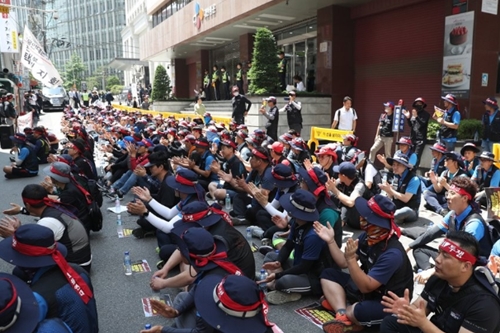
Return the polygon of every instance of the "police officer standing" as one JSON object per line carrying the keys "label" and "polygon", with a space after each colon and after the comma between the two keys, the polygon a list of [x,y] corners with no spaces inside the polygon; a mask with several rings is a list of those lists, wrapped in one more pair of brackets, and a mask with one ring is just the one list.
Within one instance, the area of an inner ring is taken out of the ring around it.
{"label": "police officer standing", "polygon": [[286,89],[286,70],[287,62],[285,58],[285,54],[282,50],[281,52],[280,50],[279,55],[280,60],[278,64],[279,79],[281,91],[287,90]]}
{"label": "police officer standing", "polygon": [[[260,111],[267,119],[266,128],[266,132],[268,136],[272,138],[276,142],[278,139],[278,131],[279,115],[279,111],[276,105],[276,99],[273,95],[268,98],[263,100],[263,104],[261,108],[260,107]],[[266,103],[269,108],[270,109],[266,110]]]}
{"label": "police officer standing", "polygon": [[486,111],[482,118],[483,128],[484,128],[482,142],[482,149],[489,152],[493,152],[493,143],[500,143],[500,115],[498,112],[498,105],[497,101],[494,97],[490,97],[483,101]]}
{"label": "police officer standing", "polygon": [[214,65],[213,68],[212,79],[212,83],[213,93],[212,95],[214,100],[220,100],[220,73],[219,69],[217,65]]}
{"label": "police officer standing", "polygon": [[230,77],[226,70],[225,66],[221,66],[221,77],[222,83],[221,90],[221,95],[223,100],[229,100],[230,98],[229,86],[230,84]]}
{"label": "police officer standing", "polygon": [[293,129],[298,133],[300,133],[302,129],[302,122],[303,120],[301,114],[301,103],[296,100],[296,95],[295,91],[289,91],[289,102],[283,108],[278,111],[281,112],[287,111],[287,118],[289,129]]}
{"label": "police officer standing", "polygon": [[205,69],[204,74],[203,85],[203,89],[205,93],[206,99],[208,101],[212,100],[211,99],[211,81],[208,69]]}
{"label": "police officer standing", "polygon": [[235,81],[240,93],[244,95],[243,82],[243,74],[242,63],[238,63],[237,66],[237,70],[235,74]]}
{"label": "police officer standing", "polygon": [[232,91],[233,96],[232,101],[233,112],[231,117],[234,122],[239,125],[244,123],[244,118],[247,114],[252,105],[251,101],[247,99],[244,95],[240,94],[237,86],[233,86]]}

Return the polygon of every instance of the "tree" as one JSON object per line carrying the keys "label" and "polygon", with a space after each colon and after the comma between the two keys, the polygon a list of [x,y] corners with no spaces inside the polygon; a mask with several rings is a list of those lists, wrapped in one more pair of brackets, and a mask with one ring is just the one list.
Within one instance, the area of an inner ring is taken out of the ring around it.
{"label": "tree", "polygon": [[101,81],[97,78],[95,76],[91,76],[86,79],[88,91],[94,90],[93,89],[94,87],[99,88],[99,86]]}
{"label": "tree", "polygon": [[171,94],[172,88],[170,84],[170,79],[168,75],[164,66],[158,65],[155,71],[154,83],[153,84],[152,97],[151,95],[153,101],[165,101],[171,99]]}
{"label": "tree", "polygon": [[85,67],[80,57],[76,53],[71,56],[69,61],[65,65],[65,71],[63,75],[64,79],[64,87],[69,90],[75,84],[78,90],[81,86],[81,82],[83,79],[82,74],[85,69]]}
{"label": "tree", "polygon": [[266,28],[259,28],[255,35],[255,39],[252,60],[252,66],[248,75],[251,80],[249,91],[253,94],[268,94],[277,90],[278,82],[278,51],[275,38],[270,30]]}
{"label": "tree", "polygon": [[107,78],[106,85],[106,90],[111,89],[111,87],[116,86],[121,84],[120,79],[116,76],[110,76]]}

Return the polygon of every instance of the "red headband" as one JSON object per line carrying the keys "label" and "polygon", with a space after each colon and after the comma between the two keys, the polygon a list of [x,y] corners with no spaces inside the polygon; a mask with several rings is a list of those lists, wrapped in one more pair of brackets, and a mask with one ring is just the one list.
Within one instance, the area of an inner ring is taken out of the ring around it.
{"label": "red headband", "polygon": [[460,246],[448,239],[445,239],[441,244],[439,247],[440,250],[445,252],[449,254],[460,261],[465,262],[471,262],[474,266],[475,262],[476,264],[477,258],[465,250],[460,247]]}
{"label": "red headband", "polygon": [[175,177],[175,181],[183,185],[190,186],[194,187],[197,183],[197,181],[192,181],[179,175],[180,174],[176,174]]}
{"label": "red headband", "polygon": [[51,172],[62,177],[69,178],[70,176],[69,174],[65,174],[58,170],[52,165],[50,167],[50,172]]}
{"label": "red headband", "polygon": [[216,287],[214,291],[214,301],[218,304],[219,308],[228,314],[234,316],[238,316],[242,318],[248,318],[253,316],[247,314],[253,312],[255,316],[260,310],[260,306],[262,306],[262,313],[264,320],[266,326],[271,327],[276,324],[269,322],[268,315],[269,307],[265,299],[265,294],[261,291],[259,291],[260,300],[253,304],[249,305],[242,305],[238,303],[232,299],[230,297],[224,288],[224,284],[227,278],[224,278]]}
{"label": "red headband", "polygon": [[256,149],[252,149],[252,155],[253,155],[263,160],[268,160],[268,158],[265,154],[261,152]]}
{"label": "red headband", "polygon": [[19,242],[14,234],[12,241],[12,248],[16,251],[22,254],[34,257],[50,255],[61,270],[69,283],[70,283],[75,292],[78,294],[85,304],[89,302],[93,295],[92,291],[83,279],[68,263],[60,251],[58,251],[55,243],[49,247],[43,247],[25,244]]}
{"label": "red headband", "polygon": [[297,179],[295,175],[293,173],[289,176],[284,176],[280,175],[275,172],[274,167],[271,171],[273,177],[278,180],[295,180]]}
{"label": "red headband", "polygon": [[498,103],[489,98],[487,98],[485,102],[493,105],[496,106],[498,105]]}
{"label": "red headband", "polygon": [[458,194],[464,196],[466,196],[469,201],[473,200],[472,199],[472,195],[466,191],[466,190],[455,185],[451,185],[450,188],[451,191],[453,191]]}
{"label": "red headband", "polygon": [[194,259],[195,265],[201,267],[205,267],[210,261],[222,268],[230,274],[239,275],[243,275],[243,274],[236,265],[229,261],[226,261],[227,257],[227,253],[225,252],[216,253],[216,244],[214,244],[213,250],[207,255],[197,255],[189,253],[190,258]]}
{"label": "red headband", "polygon": [[401,236],[401,232],[400,228],[396,224],[394,218],[394,211],[390,214],[383,211],[376,201],[375,202],[374,197],[373,197],[369,199],[367,203],[370,209],[377,215],[384,218],[390,219],[391,229],[388,239],[392,236],[393,232],[397,234],[398,238]]}
{"label": "red headband", "polygon": [[211,211],[208,207],[208,209],[196,213],[190,214],[183,214],[182,220],[185,222],[196,222],[209,215],[210,213],[211,215]]}
{"label": "red headband", "polygon": [[[195,145],[197,145],[203,147],[209,147],[209,143],[204,141],[200,141],[198,139],[195,143]],[[195,130],[194,128],[193,130]]]}
{"label": "red headband", "polygon": [[317,196],[322,192],[323,192],[323,190],[328,197],[328,191],[324,185],[319,180],[319,179],[313,169],[309,169],[307,172],[311,179],[315,184],[317,186],[316,191],[315,189],[313,193],[316,197]]}

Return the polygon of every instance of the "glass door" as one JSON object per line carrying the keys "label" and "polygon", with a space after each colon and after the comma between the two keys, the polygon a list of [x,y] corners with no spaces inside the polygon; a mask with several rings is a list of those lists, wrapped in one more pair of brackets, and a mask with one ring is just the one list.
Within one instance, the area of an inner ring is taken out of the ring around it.
{"label": "glass door", "polygon": [[293,70],[294,46],[293,44],[283,45],[283,50],[285,53],[285,58],[287,62],[286,73],[286,85],[293,84],[292,76],[293,78]]}
{"label": "glass door", "polygon": [[306,86],[306,90],[310,92],[315,90],[316,63],[317,57],[317,38],[311,38],[307,40],[307,61],[306,72],[302,78],[305,86]]}
{"label": "glass door", "polygon": [[[303,80],[305,76],[306,64],[306,44],[304,40],[303,42],[299,42],[294,44],[295,48],[294,57],[294,76],[296,75],[302,77]],[[292,76],[292,81],[290,82],[293,82],[293,78]],[[294,83],[289,83],[292,84]]]}

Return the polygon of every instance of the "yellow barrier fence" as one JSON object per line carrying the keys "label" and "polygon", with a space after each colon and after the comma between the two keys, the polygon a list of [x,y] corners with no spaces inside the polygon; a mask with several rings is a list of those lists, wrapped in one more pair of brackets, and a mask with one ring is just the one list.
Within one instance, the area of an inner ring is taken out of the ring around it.
{"label": "yellow barrier fence", "polygon": [[[354,133],[352,131],[338,130],[325,128],[315,127],[311,127],[310,141],[309,139],[308,143],[309,149],[317,149],[319,144],[319,140],[322,140],[334,142],[342,142],[343,140],[342,136]],[[311,145],[314,144],[314,147]]]}
{"label": "yellow barrier fence", "polygon": [[[129,112],[140,112],[144,114],[151,114],[154,116],[161,114],[165,118],[172,116],[177,120],[189,118],[193,119],[197,115],[193,114],[186,114],[171,112],[156,111],[139,109],[123,105],[113,104],[114,108]],[[226,117],[211,116],[213,120],[218,123],[224,123],[228,127],[232,118]]]}
{"label": "yellow barrier fence", "polygon": [[496,161],[499,161],[494,164],[499,168],[500,168],[500,148],[500,144],[495,143],[494,145],[493,143],[493,151],[492,153],[494,154],[495,158]]}

